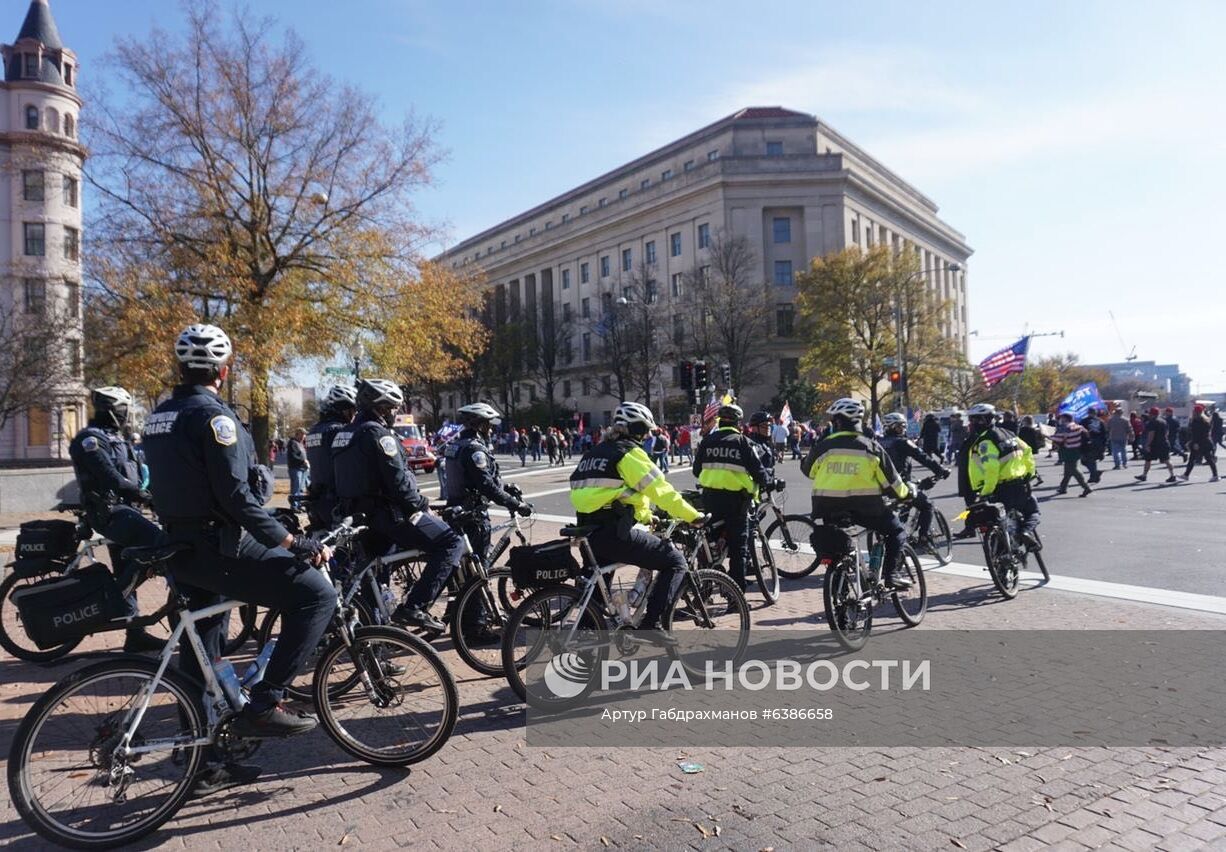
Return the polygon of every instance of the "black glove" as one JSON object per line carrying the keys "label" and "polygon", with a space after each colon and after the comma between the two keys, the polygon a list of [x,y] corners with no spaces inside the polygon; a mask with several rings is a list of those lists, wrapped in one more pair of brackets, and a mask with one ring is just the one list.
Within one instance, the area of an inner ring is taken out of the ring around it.
{"label": "black glove", "polygon": [[301,559],[308,561],[314,561],[324,552],[324,546],[319,540],[300,534],[294,536],[289,548],[293,555]]}
{"label": "black glove", "polygon": [[153,499],[151,494],[148,490],[142,489],[138,491],[136,498],[136,502],[141,505],[152,506],[153,504]]}
{"label": "black glove", "polygon": [[786,489],[786,482],[782,480],[776,480],[774,484],[774,491],[782,491]]}
{"label": "black glove", "polygon": [[533,512],[533,507],[531,503],[524,502],[520,502],[514,507],[513,511],[517,514],[523,517],[529,517]]}
{"label": "black glove", "polygon": [[516,498],[522,497],[522,489],[518,485],[512,484],[505,485],[505,491],[510,495]]}

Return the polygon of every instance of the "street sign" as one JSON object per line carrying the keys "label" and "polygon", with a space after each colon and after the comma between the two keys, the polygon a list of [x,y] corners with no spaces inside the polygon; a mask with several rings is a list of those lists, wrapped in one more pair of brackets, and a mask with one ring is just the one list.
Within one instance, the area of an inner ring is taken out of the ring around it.
{"label": "street sign", "polygon": [[327,375],[352,375],[353,371],[353,367],[326,367],[323,372]]}

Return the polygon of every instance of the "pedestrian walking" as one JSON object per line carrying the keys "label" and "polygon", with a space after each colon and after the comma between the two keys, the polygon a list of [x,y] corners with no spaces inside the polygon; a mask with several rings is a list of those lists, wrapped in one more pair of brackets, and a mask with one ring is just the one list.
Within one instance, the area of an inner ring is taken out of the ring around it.
{"label": "pedestrian walking", "polygon": [[1186,481],[1190,478],[1191,471],[1198,461],[1202,461],[1211,469],[1210,483],[1219,481],[1215,457],[1216,445],[1211,439],[1212,430],[1211,421],[1206,417],[1204,404],[1195,404],[1189,424],[1188,462],[1181,478]]}
{"label": "pedestrian walking", "polygon": [[307,456],[305,444],[306,430],[302,428],[297,428],[288,444],[287,465],[290,482],[290,498],[305,495],[309,482],[309,472],[310,466]]}
{"label": "pedestrian walking", "polygon": [[1101,480],[1101,474],[1098,468],[1098,462],[1104,458],[1107,441],[1106,427],[1100,418],[1096,407],[1091,407],[1089,411],[1080,424],[1087,432],[1087,439],[1082,448],[1083,461],[1090,473],[1089,483],[1096,484]]}
{"label": "pedestrian walking", "polygon": [[1214,404],[1209,407],[1209,413],[1211,428],[1211,439],[1214,445],[1226,446],[1223,442],[1224,437],[1223,430],[1223,420],[1222,416]]}
{"label": "pedestrian walking", "polygon": [[1167,432],[1167,441],[1170,454],[1178,455],[1186,461],[1187,455],[1181,440],[1181,427],[1172,407],[1167,407],[1163,413],[1163,418]]}
{"label": "pedestrian walking", "polygon": [[1134,438],[1133,428],[1129,421],[1124,418],[1122,410],[1117,407],[1108,421],[1106,431],[1113,461],[1113,470],[1127,469],[1128,454],[1127,449],[1129,444]]}
{"label": "pedestrian walking", "polygon": [[521,463],[521,467],[526,466],[527,455],[529,447],[529,432],[523,428],[518,431],[517,446],[518,453]]}
{"label": "pedestrian walking", "polygon": [[1133,460],[1143,460],[1144,454],[1143,447],[1145,423],[1139,412],[1135,411],[1130,413],[1129,422],[1133,435],[1132,444]]}
{"label": "pedestrian walking", "polygon": [[1170,460],[1169,430],[1167,424],[1161,416],[1159,409],[1155,406],[1150,408],[1144,427],[1144,446],[1145,462],[1142,474],[1134,478],[1138,481],[1145,482],[1151,466],[1154,461],[1158,461],[1166,466],[1169,476],[1165,483],[1173,483],[1178,481]]}
{"label": "pedestrian walking", "polygon": [[950,423],[944,458],[946,464],[951,464],[966,438],[967,428],[961,412],[955,411],[950,414]]}
{"label": "pedestrian walking", "polygon": [[666,474],[670,471],[669,460],[670,440],[667,431],[662,428],[657,427],[655,431],[653,450],[651,456],[654,462],[661,472]]}
{"label": "pedestrian walking", "polygon": [[937,456],[939,452],[940,436],[941,430],[935,414],[929,413],[924,416],[920,431],[921,446],[924,452],[933,456]]}
{"label": "pedestrian walking", "polygon": [[1072,414],[1066,412],[1060,415],[1056,432],[1051,441],[1058,449],[1058,456],[1063,465],[1063,476],[1055,494],[1060,495],[1067,493],[1069,481],[1075,478],[1082,488],[1081,498],[1093,492],[1078,468],[1078,463],[1084,459],[1084,451],[1089,442],[1089,434],[1083,426],[1074,422]]}

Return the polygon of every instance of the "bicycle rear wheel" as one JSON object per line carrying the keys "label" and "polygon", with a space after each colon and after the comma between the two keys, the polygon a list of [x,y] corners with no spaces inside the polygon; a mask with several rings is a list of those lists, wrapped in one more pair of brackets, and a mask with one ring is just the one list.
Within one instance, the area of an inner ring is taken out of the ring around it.
{"label": "bicycle rear wheel", "polygon": [[846,557],[828,570],[823,583],[823,600],[827,621],[839,644],[849,651],[858,651],[864,647],[871,632],[873,616],[872,600],[860,601],[852,576],[857,567],[852,557]]}
{"label": "bicycle rear wheel", "polygon": [[705,675],[709,664],[713,669],[722,671],[726,663],[736,664],[743,655],[749,641],[750,619],[748,602],[734,581],[725,572],[715,569],[699,569],[686,577],[672,606],[663,619],[664,628],[675,632],[677,644],[670,652],[690,674]]}
{"label": "bicycle rear wheel", "polygon": [[115,756],[128,717],[155,676],[159,661],[132,657],[103,661],[83,668],[57,683],[34,704],[17,729],[8,757],[8,785],[12,801],[24,821],[43,838],[60,845],[78,848],[108,848],[129,844],[154,831],[176,813],[188,795],[204,751],[203,745],[174,745],[204,738],[208,729],[199,700],[201,688],[173,669],[164,672],[132,739],[132,745],[166,747],[124,758]]}
{"label": "bicycle rear wheel", "polygon": [[502,675],[501,637],[510,617],[511,610],[502,605],[498,589],[511,582],[509,568],[499,568],[488,572],[487,578],[475,577],[460,591],[450,625],[451,636],[457,652],[464,662],[480,673],[489,676]]}
{"label": "bicycle rear wheel", "polygon": [[806,515],[785,515],[782,523],[777,519],[766,528],[765,535],[775,556],[776,565],[780,576],[789,579],[800,579],[814,572],[820,564],[820,558],[811,545],[811,537],[816,528],[815,522]]}
{"label": "bicycle rear wheel", "polygon": [[[424,640],[402,629],[389,626],[363,626],[353,631],[352,645],[339,636],[324,651],[314,672],[313,695],[321,723],[330,737],[346,752],[370,764],[386,766],[406,766],[429,758],[445,744],[454,729],[460,709],[455,681],[441,658]],[[361,687],[345,688],[349,683],[361,683]]]}
{"label": "bicycle rear wheel", "polygon": [[[1043,576],[1045,582],[1050,581],[1050,574],[1040,549],[1032,551],[1031,552]],[[1037,539],[1037,530],[1034,534]]]}
{"label": "bicycle rear wheel", "polygon": [[769,541],[760,527],[755,526],[752,530],[751,555],[753,567],[759,588],[763,595],[767,605],[772,605],[778,601],[780,594],[780,582],[778,569],[775,560],[774,554]]}
{"label": "bicycle rear wheel", "polygon": [[909,589],[892,592],[891,599],[899,616],[908,626],[913,627],[919,624],[925,615],[928,600],[925,577],[916,552],[908,545],[904,545],[897,574],[911,581],[912,585]]}
{"label": "bicycle rear wheel", "polygon": [[45,662],[65,656],[77,647],[82,640],[77,639],[49,649],[41,650],[27,635],[18,610],[10,596],[15,592],[46,578],[52,575],[22,578],[11,572],[0,584],[0,646],[13,657],[32,662]]}
{"label": "bicycle rear wheel", "polygon": [[1006,600],[1015,598],[1018,592],[1019,573],[1017,563],[1009,552],[1004,533],[999,527],[991,528],[983,537],[983,546],[985,559],[993,584]]}

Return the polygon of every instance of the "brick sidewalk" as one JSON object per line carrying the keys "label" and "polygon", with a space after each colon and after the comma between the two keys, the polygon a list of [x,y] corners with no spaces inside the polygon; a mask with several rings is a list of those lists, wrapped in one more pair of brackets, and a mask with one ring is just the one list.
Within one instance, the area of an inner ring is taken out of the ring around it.
{"label": "brick sidewalk", "polygon": [[[1062,848],[1183,849],[1226,844],[1226,748],[1052,748],[1034,749],[920,748],[623,749],[611,751],[527,748],[523,741],[523,712],[502,680],[478,678],[448,650],[446,656],[459,684],[463,710],[454,737],[435,757],[409,771],[384,770],[349,761],[321,731],[290,745],[270,742],[257,756],[267,774],[255,785],[188,803],[146,846],[293,849],[349,845],[366,850],[407,846],[450,849],[691,847],[697,849],[894,848],[1028,850],[1050,845]],[[1006,603],[993,594],[985,572],[982,582],[930,574],[930,610],[921,628],[1060,629],[1223,629],[1226,618],[1178,610],[1093,598],[1039,589]],[[77,657],[43,669],[0,656],[0,754],[6,754],[16,722],[46,687],[81,662]],[[754,630],[804,627],[822,630],[820,582],[786,583],[778,606],[754,609]],[[7,795],[0,797],[0,844],[20,849],[41,846],[19,823]],[[676,767],[680,756],[705,764],[702,774],[684,776]],[[534,539],[547,540],[551,526],[538,522]],[[94,647],[115,646],[117,634],[92,641]],[[897,629],[897,619],[885,618],[878,629]]]}

